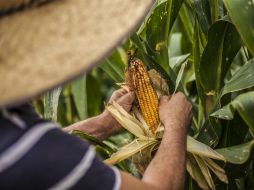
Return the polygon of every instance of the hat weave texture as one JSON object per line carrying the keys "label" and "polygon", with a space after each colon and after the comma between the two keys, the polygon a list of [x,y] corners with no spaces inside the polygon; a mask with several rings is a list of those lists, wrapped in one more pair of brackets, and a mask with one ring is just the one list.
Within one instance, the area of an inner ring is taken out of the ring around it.
{"label": "hat weave texture", "polygon": [[20,103],[68,81],[82,74],[86,71],[94,66],[107,55],[126,37],[139,25],[152,5],[153,1],[149,0],[53,0],[42,5],[29,7],[11,14],[1,17],[0,22],[0,106],[5,106]]}

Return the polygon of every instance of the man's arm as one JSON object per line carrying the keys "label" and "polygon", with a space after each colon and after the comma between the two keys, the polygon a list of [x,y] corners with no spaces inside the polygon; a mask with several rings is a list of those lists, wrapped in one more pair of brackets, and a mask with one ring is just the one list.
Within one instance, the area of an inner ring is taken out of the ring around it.
{"label": "man's arm", "polygon": [[164,135],[160,146],[154,158],[149,165],[144,174],[142,181],[136,179],[130,175],[125,173],[121,173],[122,177],[122,183],[121,190],[135,189],[144,190],[152,190],[156,189],[161,190],[176,190],[183,189],[184,185],[185,177],[185,170],[186,148],[186,138],[187,130],[190,124],[191,116],[191,110],[192,106],[187,100],[185,96],[181,93],[177,93],[176,95],[173,95],[171,99],[169,97],[165,96],[161,98],[159,110],[160,118],[165,127]]}
{"label": "man's arm", "polygon": [[[120,131],[121,130],[121,126],[119,124],[106,109],[105,111],[101,114],[97,116],[81,121],[67,127],[63,128],[64,131],[69,132],[73,131],[74,130],[79,130],[91,135],[95,136],[98,140],[103,140],[116,133]],[[124,89],[119,89],[113,93],[108,103],[113,103],[111,102],[115,101],[120,105],[127,111],[129,112],[129,110],[130,110],[135,97],[133,92],[129,92]]]}
{"label": "man's arm", "polygon": [[[140,190],[178,190],[183,188],[185,176],[186,140],[187,130],[189,126],[191,118],[191,105],[182,93],[178,93],[171,97],[165,96],[160,99],[159,113],[161,122],[165,125],[165,130],[161,144],[154,158],[149,165],[145,172],[142,181],[124,172],[120,172],[122,180],[121,186],[121,190],[139,189]],[[91,118],[68,127],[67,131],[75,129],[81,130],[93,135],[102,140],[120,130],[121,127],[116,123],[110,123],[113,122],[117,122],[111,118],[108,114],[107,110],[95,118]],[[112,95],[113,98],[118,97],[117,103],[121,99],[120,103],[128,112],[134,99],[134,94],[124,95],[128,93],[121,89],[121,93],[117,92]],[[132,101],[122,101],[127,99]]]}

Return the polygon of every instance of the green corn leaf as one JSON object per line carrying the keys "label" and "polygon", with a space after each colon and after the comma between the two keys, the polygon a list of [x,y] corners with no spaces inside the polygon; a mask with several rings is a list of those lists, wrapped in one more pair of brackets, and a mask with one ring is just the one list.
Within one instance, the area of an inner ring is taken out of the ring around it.
{"label": "green corn leaf", "polygon": [[241,46],[240,39],[234,25],[228,22],[222,20],[214,23],[209,30],[208,37],[208,41],[202,56],[199,69],[200,75],[201,84],[206,94],[207,93],[214,94],[218,93],[222,86],[226,73],[232,62],[234,57],[235,57]]}
{"label": "green corn leaf", "polygon": [[188,54],[180,55],[182,56],[177,56],[170,58],[169,63],[171,68],[173,68],[173,69],[176,73],[179,72],[180,69],[182,64],[187,61],[187,60],[190,56],[189,52]]}
{"label": "green corn leaf", "polygon": [[242,144],[230,147],[223,148],[215,150],[217,151],[217,152],[225,157],[228,163],[229,162],[235,164],[242,164],[246,162],[249,158],[251,153],[252,148],[254,144],[254,140],[251,141],[247,143]]}
{"label": "green corn leaf", "polygon": [[124,80],[124,71],[127,64],[127,56],[123,49],[122,48],[118,48],[110,57],[106,59],[104,63],[99,66],[102,70],[106,72],[115,82],[123,82]]}
{"label": "green corn leaf", "polygon": [[254,131],[254,120],[253,113],[252,113],[254,109],[254,92],[252,91],[253,92],[248,92],[240,95],[236,98],[230,103],[222,108],[211,114],[211,116],[216,117],[222,119],[230,120],[234,118],[234,114],[236,110],[242,118],[249,127]]}
{"label": "green corn leaf", "polygon": [[214,112],[209,116],[211,116],[222,119],[228,120],[232,120],[234,117],[234,108],[233,108],[231,103]]}
{"label": "green corn leaf", "polygon": [[[194,68],[195,75],[196,81],[195,79],[197,89],[197,93],[199,98],[201,101],[201,105],[204,105],[205,103],[205,95],[201,85],[200,72],[199,70],[200,66],[201,56],[203,52],[204,48],[202,42],[202,40],[200,36],[201,35],[200,33],[202,32],[198,25],[197,21],[195,21],[193,37],[193,47],[192,51]],[[201,112],[200,115],[203,115]],[[200,109],[199,112],[201,111]],[[200,121],[200,118],[199,119]]]}
{"label": "green corn leaf", "polygon": [[214,150],[207,145],[200,142],[196,140],[192,137],[191,136],[187,136],[187,152],[189,152],[193,154],[197,155],[214,159],[219,160],[225,161],[225,158]]}
{"label": "green corn leaf", "polygon": [[177,77],[176,82],[176,83],[175,89],[173,93],[174,95],[182,79],[186,65],[187,65],[187,63],[183,63],[181,66],[180,70]]}
{"label": "green corn leaf", "polygon": [[252,87],[253,85],[254,87],[254,60],[252,59],[245,64],[238,70],[236,72],[229,81],[227,81],[222,91],[222,96],[228,93],[237,91]]}
{"label": "green corn leaf", "polygon": [[98,145],[105,149],[111,153],[113,153],[115,150],[111,148],[111,147],[99,140],[97,138],[82,131],[77,130],[73,130],[71,134],[79,137],[82,139],[86,140],[95,145]]}
{"label": "green corn leaf", "polygon": [[[182,37],[183,35],[179,32],[175,32],[177,33],[172,33],[170,36],[170,44],[168,48],[168,51],[169,57],[174,57],[183,55],[182,54]],[[171,65],[171,64],[169,61],[169,65],[173,68]]]}
{"label": "green corn leaf", "polygon": [[161,42],[165,44],[168,39],[169,35],[175,20],[181,7],[183,0],[169,0],[171,1],[166,1],[159,4],[153,11],[147,21],[146,28],[146,37],[150,47],[154,50],[155,50],[157,45],[158,46]]}
{"label": "green corn leaf", "polygon": [[187,0],[187,2],[191,7],[193,11],[194,12],[199,24],[202,29],[202,31],[206,34],[207,34],[211,24],[212,23],[211,18],[211,10],[209,6],[209,0]]}
{"label": "green corn leaf", "polygon": [[173,25],[177,17],[179,11],[181,7],[183,0],[172,0],[168,1],[164,1],[158,4],[152,11],[146,23],[146,27],[144,28],[146,39],[147,52],[157,61],[164,69],[166,71],[170,71],[169,65],[168,63],[169,59],[168,50],[169,35],[171,31]]}
{"label": "green corn leaf", "polygon": [[184,3],[181,8],[179,14],[181,21],[183,25],[184,31],[183,33],[185,33],[187,38],[190,42],[192,42],[193,30],[192,22],[192,18],[190,12],[190,11],[187,7],[185,3]]}
{"label": "green corn leaf", "polygon": [[223,0],[225,4],[231,18],[233,22],[236,26],[244,42],[247,46],[251,52],[254,57],[254,21],[254,4],[253,0]]}
{"label": "green corn leaf", "polygon": [[46,93],[44,97],[44,118],[52,120],[57,121],[57,112],[59,97],[62,90],[62,87],[57,87],[51,91]]}
{"label": "green corn leaf", "polygon": [[82,76],[81,78],[71,83],[71,89],[75,106],[77,110],[78,114],[80,120],[87,118],[88,114],[88,112],[87,107],[88,109],[87,102],[87,97],[86,80],[86,76]]}

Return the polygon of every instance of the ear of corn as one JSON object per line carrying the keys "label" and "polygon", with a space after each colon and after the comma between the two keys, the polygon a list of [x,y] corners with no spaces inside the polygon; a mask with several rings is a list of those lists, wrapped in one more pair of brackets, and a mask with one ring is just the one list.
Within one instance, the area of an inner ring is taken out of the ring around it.
{"label": "ear of corn", "polygon": [[129,64],[127,70],[127,82],[131,89],[132,90],[134,90],[141,110],[141,112],[146,122],[153,134],[155,134],[157,128],[159,124],[158,103],[159,105],[158,98],[156,92],[153,87],[147,71],[142,61],[136,58],[132,58],[131,60],[130,58]]}

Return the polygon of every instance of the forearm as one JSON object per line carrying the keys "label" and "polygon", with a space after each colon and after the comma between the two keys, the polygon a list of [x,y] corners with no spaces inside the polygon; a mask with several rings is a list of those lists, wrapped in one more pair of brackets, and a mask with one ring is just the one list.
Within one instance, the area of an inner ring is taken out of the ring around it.
{"label": "forearm", "polygon": [[143,177],[143,181],[151,184],[160,189],[165,189],[176,190],[183,189],[184,185],[185,177],[185,172],[186,150],[186,131],[179,131],[169,130],[164,132],[164,137],[158,150],[154,158],[149,165],[145,172]]}
{"label": "forearm", "polygon": [[95,137],[100,140],[103,140],[107,138],[116,132],[116,130],[114,126],[109,118],[104,111],[103,113],[97,116],[81,121],[73,124],[67,127],[63,128],[64,131],[69,132],[73,131],[74,130],[79,130],[84,132]]}
{"label": "forearm", "polygon": [[[82,121],[76,123],[63,129],[64,131],[69,132],[73,131],[74,130],[79,130],[96,137],[97,139],[102,140],[103,140],[116,133],[120,131],[121,130],[121,126],[119,124],[107,110],[105,109],[103,113],[98,116]],[[132,106],[132,102],[134,101],[135,96],[134,92],[130,92],[125,90],[126,89],[120,89],[116,91],[115,91],[108,102],[111,103],[114,101],[118,103],[120,105],[128,112],[129,112]]]}

